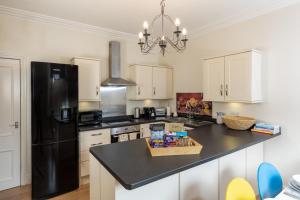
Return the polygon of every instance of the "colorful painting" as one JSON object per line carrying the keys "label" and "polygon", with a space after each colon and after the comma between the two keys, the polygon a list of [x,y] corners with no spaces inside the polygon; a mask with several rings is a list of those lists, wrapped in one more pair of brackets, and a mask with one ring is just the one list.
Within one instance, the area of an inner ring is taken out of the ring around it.
{"label": "colorful painting", "polygon": [[183,114],[191,113],[195,115],[203,115],[212,116],[212,102],[203,101],[203,93],[176,93],[177,111],[177,113],[185,113]]}

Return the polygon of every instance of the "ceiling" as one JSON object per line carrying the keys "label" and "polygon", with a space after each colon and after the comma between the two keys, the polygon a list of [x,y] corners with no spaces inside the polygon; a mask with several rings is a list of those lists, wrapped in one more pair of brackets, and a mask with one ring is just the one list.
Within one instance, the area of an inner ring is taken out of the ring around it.
{"label": "ceiling", "polygon": [[[142,24],[144,20],[151,21],[155,15],[159,14],[160,10],[160,0],[0,0],[0,5],[24,10],[83,23],[109,29],[127,33],[136,34],[142,29]],[[188,29],[189,33],[197,32],[223,24],[257,16],[288,5],[299,2],[299,0],[166,0],[166,13],[174,18],[178,17],[182,20],[182,25]]]}

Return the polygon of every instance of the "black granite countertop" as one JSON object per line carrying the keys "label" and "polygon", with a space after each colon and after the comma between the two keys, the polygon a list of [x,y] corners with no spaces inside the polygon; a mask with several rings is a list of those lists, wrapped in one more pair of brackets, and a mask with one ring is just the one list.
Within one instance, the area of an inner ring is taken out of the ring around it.
{"label": "black granite countertop", "polygon": [[102,123],[99,125],[87,126],[83,126],[79,127],[79,130],[80,132],[93,130],[111,128],[120,127],[124,126],[137,125],[148,123],[159,122],[181,122],[185,124],[185,126],[191,127],[194,128],[204,125],[208,124],[212,124],[206,122],[213,121],[215,120],[213,119],[205,118],[205,120],[193,120],[189,121],[187,118],[179,117],[156,117],[158,118],[148,119],[143,118],[137,119],[130,119],[130,122],[121,124],[114,124],[112,125],[108,123]]}
{"label": "black granite countertop", "polygon": [[147,145],[144,139],[135,140],[121,143],[118,143],[90,148],[90,151],[95,157],[126,189],[131,190],[180,172],[237,151],[262,142],[277,136],[279,135],[269,135],[254,133],[250,131],[240,131],[232,130],[223,125],[215,125],[201,126],[189,132],[189,136],[190,136],[204,146],[200,155],[167,156],[165,157],[152,157],[146,146]]}

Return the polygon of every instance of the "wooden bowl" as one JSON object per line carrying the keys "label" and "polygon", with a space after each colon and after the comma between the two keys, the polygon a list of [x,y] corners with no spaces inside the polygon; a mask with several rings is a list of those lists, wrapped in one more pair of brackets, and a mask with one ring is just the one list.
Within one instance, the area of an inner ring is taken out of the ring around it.
{"label": "wooden bowl", "polygon": [[223,116],[223,121],[227,127],[228,127],[235,130],[246,130],[250,128],[255,124],[256,120],[254,118],[241,116]]}

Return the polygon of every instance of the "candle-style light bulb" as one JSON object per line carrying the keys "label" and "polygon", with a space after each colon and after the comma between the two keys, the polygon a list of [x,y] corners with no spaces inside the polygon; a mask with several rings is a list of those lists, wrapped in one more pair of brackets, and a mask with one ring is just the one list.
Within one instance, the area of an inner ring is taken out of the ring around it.
{"label": "candle-style light bulb", "polygon": [[187,31],[184,27],[182,30],[182,33],[185,37],[187,35]]}
{"label": "candle-style light bulb", "polygon": [[143,37],[143,33],[141,32],[140,31],[138,35],[139,39],[142,39]]}
{"label": "candle-style light bulb", "polygon": [[162,36],[161,39],[163,42],[165,40],[165,36]]}
{"label": "candle-style light bulb", "polygon": [[147,21],[144,21],[143,26],[144,29],[147,30],[149,26]]}
{"label": "candle-style light bulb", "polygon": [[178,27],[179,27],[181,23],[180,22],[179,18],[176,18],[175,21],[175,26]]}

